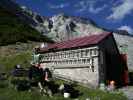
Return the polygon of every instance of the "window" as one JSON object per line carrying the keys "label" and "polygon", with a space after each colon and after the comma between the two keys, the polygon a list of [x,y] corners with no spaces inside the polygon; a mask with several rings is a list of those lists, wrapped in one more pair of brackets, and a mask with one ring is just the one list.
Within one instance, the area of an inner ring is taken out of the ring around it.
{"label": "window", "polygon": [[53,55],[53,59],[55,59],[55,55]]}
{"label": "window", "polygon": [[72,60],[72,64],[74,64],[74,60]]}
{"label": "window", "polygon": [[68,61],[66,59],[66,64],[68,64]]}
{"label": "window", "polygon": [[64,52],[62,55],[62,58],[65,58]]}
{"label": "window", "polygon": [[94,50],[94,55],[97,55],[97,49]]}
{"label": "window", "polygon": [[90,56],[90,50],[88,48],[86,51],[86,56]]}
{"label": "window", "polygon": [[64,58],[63,57],[62,53],[60,54],[58,55],[60,55],[60,59]]}
{"label": "window", "polygon": [[80,58],[80,52],[76,52],[78,58],[79,56]]}
{"label": "window", "polygon": [[83,55],[83,51],[80,51],[81,57],[85,56]]}
{"label": "window", "polygon": [[91,64],[90,63],[90,59],[87,59],[87,63]]}
{"label": "window", "polygon": [[90,50],[90,56],[92,56],[92,50]]}
{"label": "window", "polygon": [[92,58],[92,66],[94,63],[94,58]]}
{"label": "window", "polygon": [[63,57],[63,51],[61,54],[61,60]]}
{"label": "window", "polygon": [[70,61],[68,59],[68,64],[70,64]]}
{"label": "window", "polygon": [[49,53],[46,55],[49,56]]}
{"label": "window", "polygon": [[74,58],[77,56],[76,52],[74,50],[73,54]]}
{"label": "window", "polygon": [[66,52],[64,52],[64,58],[66,58]]}
{"label": "window", "polygon": [[60,64],[60,61],[58,61],[58,64]]}
{"label": "window", "polygon": [[91,66],[92,72],[94,72],[94,65]]}
{"label": "window", "polygon": [[82,61],[84,65],[86,63],[86,59],[84,59]]}
{"label": "window", "polygon": [[72,53],[70,51],[69,56],[71,59],[72,57]]}
{"label": "window", "polygon": [[74,60],[74,64],[77,64],[77,60]]}
{"label": "window", "polygon": [[72,64],[72,60],[70,60],[70,64]]}
{"label": "window", "polygon": [[82,64],[82,60],[81,59],[79,60],[80,64]]}
{"label": "window", "polygon": [[78,59],[78,64],[80,64],[80,59]]}
{"label": "window", "polygon": [[88,54],[88,50],[85,50],[85,56],[89,55]]}
{"label": "window", "polygon": [[56,60],[54,63],[55,64],[57,64]]}
{"label": "window", "polygon": [[96,52],[95,51],[97,50],[93,49],[92,51],[92,55],[97,55],[95,54]]}
{"label": "window", "polygon": [[66,52],[66,58],[68,58],[68,52]]}
{"label": "window", "polygon": [[65,59],[64,64],[66,64],[66,60]]}
{"label": "window", "polygon": [[72,58],[74,58],[74,52],[72,52]]}

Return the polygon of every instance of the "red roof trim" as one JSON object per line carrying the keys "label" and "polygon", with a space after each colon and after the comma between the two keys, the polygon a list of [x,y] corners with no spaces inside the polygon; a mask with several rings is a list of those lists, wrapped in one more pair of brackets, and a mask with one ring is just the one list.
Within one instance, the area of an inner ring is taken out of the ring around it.
{"label": "red roof trim", "polygon": [[39,52],[43,52],[50,51],[52,49],[58,50],[67,49],[79,47],[87,46],[97,44],[101,41],[108,36],[112,34],[113,33],[106,33],[108,32],[94,35],[88,36],[77,38],[74,39],[61,42],[57,42],[53,44],[49,44],[47,48],[41,48]]}

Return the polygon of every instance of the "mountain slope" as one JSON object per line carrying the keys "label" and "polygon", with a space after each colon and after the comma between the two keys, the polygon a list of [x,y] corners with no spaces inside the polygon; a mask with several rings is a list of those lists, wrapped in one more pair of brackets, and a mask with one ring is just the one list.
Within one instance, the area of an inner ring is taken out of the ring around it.
{"label": "mountain slope", "polygon": [[45,41],[50,41],[50,39],[49,39],[45,36],[44,36],[37,31],[33,28],[31,27],[27,24],[19,19],[18,16],[17,16],[13,13],[9,11],[4,8],[0,7],[0,45],[12,44],[13,43],[20,42],[35,41],[42,41],[47,40]]}
{"label": "mountain slope", "polygon": [[51,38],[55,41],[59,41],[71,39],[77,37],[83,36],[85,34],[97,34],[103,32],[104,30],[100,28],[90,19],[80,18],[81,17],[68,16],[64,14],[61,14],[53,16],[49,18],[41,16],[35,12],[31,11],[31,10],[24,6],[21,6],[17,4],[11,0],[1,0],[0,3],[0,5],[4,7],[4,8],[8,8],[10,11],[11,12],[15,14],[19,19],[32,27],[42,33],[42,34]]}
{"label": "mountain slope", "polygon": [[49,18],[49,29],[46,31],[48,31],[47,36],[51,37],[52,38],[56,41],[68,40],[76,37],[81,37],[85,35],[98,34],[103,32],[105,30],[98,28],[98,26],[90,19],[91,20],[87,19],[78,17],[63,15],[65,14],[58,14],[60,15],[51,16],[53,17]]}

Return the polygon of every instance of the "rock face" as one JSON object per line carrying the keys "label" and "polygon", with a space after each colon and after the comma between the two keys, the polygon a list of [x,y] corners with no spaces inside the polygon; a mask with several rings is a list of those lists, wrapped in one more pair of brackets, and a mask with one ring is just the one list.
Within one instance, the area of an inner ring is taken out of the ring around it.
{"label": "rock face", "polygon": [[48,36],[52,38],[56,41],[68,40],[76,37],[81,37],[87,35],[95,34],[99,34],[99,33],[103,32],[103,30],[97,27],[95,23],[93,21],[89,20],[76,17],[65,16],[64,14],[60,14],[55,16],[54,16],[50,18],[51,24],[51,28],[49,30]]}
{"label": "rock face", "polygon": [[28,18],[33,21],[28,23],[30,25],[37,30],[43,34],[46,33],[48,33],[48,29],[49,31],[48,27],[49,23],[49,19],[46,17],[44,17],[40,15],[35,12],[32,11],[24,6],[21,6],[21,9],[23,10],[21,10],[23,14],[23,16],[19,16],[24,18],[22,19]]}

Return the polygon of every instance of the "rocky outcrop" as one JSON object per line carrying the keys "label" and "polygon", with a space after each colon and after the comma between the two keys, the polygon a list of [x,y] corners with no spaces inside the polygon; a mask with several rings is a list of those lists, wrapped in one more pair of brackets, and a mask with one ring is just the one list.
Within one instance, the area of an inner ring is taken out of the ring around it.
{"label": "rocky outcrop", "polygon": [[51,28],[49,30],[48,36],[52,38],[56,41],[59,41],[71,39],[77,37],[81,37],[86,35],[97,34],[98,34],[104,31],[104,30],[101,29],[97,27],[95,23],[94,22],[90,20],[84,19],[77,17],[75,17],[67,16],[63,14],[58,14],[60,15],[56,15],[50,18],[51,24]]}

